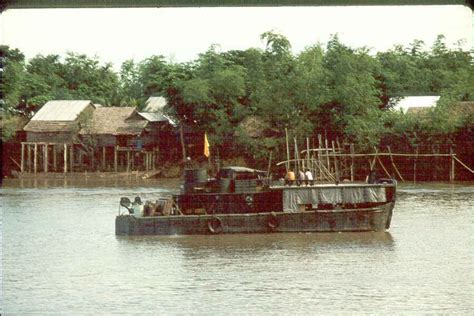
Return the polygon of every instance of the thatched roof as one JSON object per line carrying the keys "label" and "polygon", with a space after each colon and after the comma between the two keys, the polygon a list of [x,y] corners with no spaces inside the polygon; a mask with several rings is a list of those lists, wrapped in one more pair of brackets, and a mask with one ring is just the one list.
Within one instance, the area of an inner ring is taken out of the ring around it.
{"label": "thatched roof", "polygon": [[135,107],[100,107],[94,110],[91,121],[80,131],[80,134],[101,135],[99,134],[120,135],[140,135],[149,122],[137,114]]}
{"label": "thatched roof", "polygon": [[23,129],[24,131],[31,132],[72,132],[78,127],[78,123],[74,121],[39,121],[31,120]]}

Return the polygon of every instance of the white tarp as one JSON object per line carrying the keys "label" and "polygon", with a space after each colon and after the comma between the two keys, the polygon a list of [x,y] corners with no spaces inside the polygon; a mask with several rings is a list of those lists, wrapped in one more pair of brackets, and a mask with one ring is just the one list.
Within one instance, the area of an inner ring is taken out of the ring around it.
{"label": "white tarp", "polygon": [[293,187],[283,189],[283,206],[284,212],[297,212],[298,208],[298,205],[303,205],[310,204],[314,205],[321,204],[336,204],[349,203],[354,204],[358,203],[381,202],[386,202],[385,187],[341,187]]}

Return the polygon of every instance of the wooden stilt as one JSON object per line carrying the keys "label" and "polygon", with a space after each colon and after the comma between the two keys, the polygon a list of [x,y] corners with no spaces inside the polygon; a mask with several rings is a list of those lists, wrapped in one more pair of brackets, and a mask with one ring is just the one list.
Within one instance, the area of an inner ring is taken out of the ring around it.
{"label": "wooden stilt", "polygon": [[53,168],[56,173],[57,170],[57,164],[56,149],[56,145],[53,145],[52,149],[53,151]]}
{"label": "wooden stilt", "polygon": [[116,173],[118,170],[118,159],[117,154],[118,154],[117,152],[118,146],[114,146],[114,169]]}
{"label": "wooden stilt", "polygon": [[32,160],[31,162],[32,157],[30,156],[32,156],[31,151],[31,145],[29,144],[27,144],[27,166],[28,172],[31,172],[32,170]]}
{"label": "wooden stilt", "polygon": [[453,150],[451,145],[450,149],[451,159],[451,163],[450,178],[450,182],[454,182],[455,178],[455,166],[454,155]]}
{"label": "wooden stilt", "polygon": [[69,158],[70,166],[70,172],[73,172],[74,155],[74,150],[73,145],[72,143],[70,146],[70,154]]}
{"label": "wooden stilt", "polygon": [[47,173],[48,173],[48,146],[49,148],[48,144],[44,144],[44,172]]}
{"label": "wooden stilt", "polygon": [[418,145],[416,145],[415,155],[414,160],[414,169],[413,178],[413,182],[416,183],[417,167],[417,161],[419,149]]}
{"label": "wooden stilt", "polygon": [[290,158],[289,143],[288,129],[285,127],[286,144],[287,160],[288,161],[286,165],[286,171],[288,172],[290,168],[290,161],[289,163]]}
{"label": "wooden stilt", "polygon": [[127,150],[127,170],[126,168],[127,174],[130,170],[130,152],[131,151]]}
{"label": "wooden stilt", "polygon": [[64,155],[63,153],[64,157],[64,173],[67,173],[68,169],[67,156],[68,148],[66,142],[64,145]]}
{"label": "wooden stilt", "polygon": [[34,146],[34,172],[36,175],[37,171],[37,156],[38,152],[37,143],[35,143]]}
{"label": "wooden stilt", "polygon": [[102,148],[102,171],[105,171],[106,167],[106,148],[104,145]]}
{"label": "wooden stilt", "polygon": [[21,143],[21,168],[20,168],[22,173],[23,173],[25,168],[24,167],[25,163],[24,162],[25,155],[24,150],[25,144],[23,143]]}

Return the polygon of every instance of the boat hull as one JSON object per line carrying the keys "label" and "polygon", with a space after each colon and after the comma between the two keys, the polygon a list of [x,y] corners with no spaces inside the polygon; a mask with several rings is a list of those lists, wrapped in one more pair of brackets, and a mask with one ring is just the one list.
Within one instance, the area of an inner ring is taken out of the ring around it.
{"label": "boat hull", "polygon": [[130,215],[120,215],[115,218],[116,235],[193,235],[247,233],[273,233],[296,232],[343,232],[366,231],[384,231],[389,228],[395,202],[390,202],[373,208],[353,209],[315,210],[294,213],[278,212],[267,212],[243,214],[220,214],[159,216],[137,217]]}

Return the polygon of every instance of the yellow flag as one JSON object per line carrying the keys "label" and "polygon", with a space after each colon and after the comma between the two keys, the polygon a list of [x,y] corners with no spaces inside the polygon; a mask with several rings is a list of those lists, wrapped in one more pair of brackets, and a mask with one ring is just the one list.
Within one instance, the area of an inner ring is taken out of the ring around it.
{"label": "yellow flag", "polygon": [[207,138],[207,134],[205,132],[204,139],[204,155],[207,157],[209,157],[210,154],[209,149],[209,143]]}

